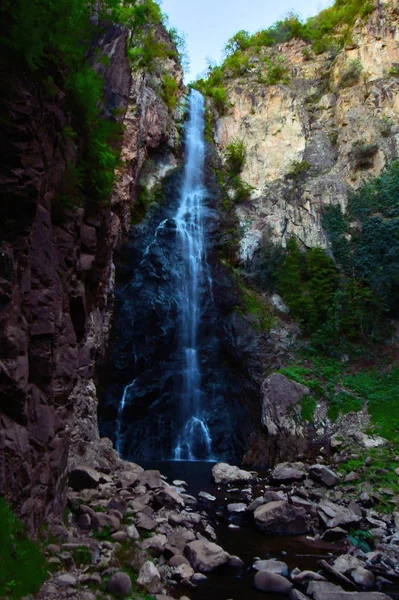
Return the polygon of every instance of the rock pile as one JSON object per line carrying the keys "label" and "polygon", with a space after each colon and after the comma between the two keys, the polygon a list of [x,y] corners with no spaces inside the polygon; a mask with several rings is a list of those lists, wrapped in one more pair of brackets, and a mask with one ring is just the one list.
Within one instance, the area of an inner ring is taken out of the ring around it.
{"label": "rock pile", "polygon": [[[355,503],[345,496],[339,486],[339,477],[325,465],[279,464],[267,478],[226,465],[216,465],[213,470],[214,478],[221,481],[215,496],[201,493],[195,498],[186,493],[186,485],[182,480],[169,485],[159,471],[143,469],[135,464],[121,461],[115,473],[104,473],[84,465],[77,466],[70,472],[68,500],[69,513],[63,524],[53,525],[49,532],[52,542],[47,548],[49,563],[54,572],[39,594],[38,600],[59,600],[63,598],[94,600],[99,596],[111,600],[111,596],[129,597],[140,592],[151,594],[158,600],[167,600],[171,596],[187,598],[191,590],[207,581],[209,573],[222,567],[227,578],[236,570],[253,569],[253,587],[263,592],[284,594],[293,600],[317,599],[382,600],[390,598],[380,590],[399,579],[399,533],[394,517],[378,514],[359,500]],[[269,536],[307,535],[307,544],[324,544],[331,552],[331,561],[319,560],[319,571],[290,569],[284,561],[261,557],[248,565],[218,545],[213,517],[209,510],[216,508],[217,515],[240,527],[248,519]],[[371,532],[376,542],[375,549],[355,547],[349,540],[349,528]]]}

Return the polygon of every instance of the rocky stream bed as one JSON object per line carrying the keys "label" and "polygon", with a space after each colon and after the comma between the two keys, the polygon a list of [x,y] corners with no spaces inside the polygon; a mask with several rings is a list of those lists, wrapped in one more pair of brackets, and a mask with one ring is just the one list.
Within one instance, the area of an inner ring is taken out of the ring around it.
{"label": "rocky stream bed", "polygon": [[169,483],[159,470],[142,468],[136,464],[120,460],[111,449],[112,461],[102,460],[102,470],[80,465],[71,470],[67,512],[62,523],[52,525],[47,532],[49,543],[46,549],[52,573],[38,595],[38,600],[67,598],[83,600],[121,596],[129,598],[147,598],[151,594],[158,600],[181,599],[247,599],[288,597],[292,600],[333,600],[337,599],[380,600],[399,597],[399,514],[380,514],[376,509],[377,497],[371,492],[356,492],[333,471],[321,455],[313,465],[303,462],[279,464],[271,471],[260,474],[223,463],[202,465],[202,473],[212,471],[213,484],[201,486],[200,471],[195,463],[175,463],[174,472],[190,473],[194,486],[176,479]]}

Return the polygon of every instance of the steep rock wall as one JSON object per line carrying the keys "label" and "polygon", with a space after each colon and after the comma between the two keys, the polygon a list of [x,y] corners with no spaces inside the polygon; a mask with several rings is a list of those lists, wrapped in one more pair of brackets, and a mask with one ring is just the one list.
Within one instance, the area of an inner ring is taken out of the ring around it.
{"label": "steep rock wall", "polygon": [[284,245],[291,235],[295,236],[308,247],[329,245],[321,225],[321,214],[324,206],[338,203],[345,208],[350,190],[359,186],[363,179],[380,173],[386,163],[399,154],[399,79],[395,70],[399,62],[399,2],[394,0],[389,2],[376,1],[376,6],[366,23],[358,22],[353,30],[353,42],[334,58],[327,54],[315,56],[305,42],[297,40],[269,49],[263,49],[263,55],[285,56],[290,72],[290,83],[267,86],[259,81],[260,57],[253,57],[250,68],[242,77],[228,80],[227,91],[232,107],[228,114],[218,120],[215,138],[222,157],[225,146],[234,139],[243,139],[247,148],[247,160],[241,178],[254,187],[251,200],[237,207],[240,226],[240,257],[243,262],[251,261],[264,236]]}
{"label": "steep rock wall", "polygon": [[[104,462],[112,453],[107,441],[100,444],[97,430],[95,374],[104,352],[111,318],[114,280],[113,252],[121,237],[128,229],[130,212],[134,204],[138,178],[149,149],[164,145],[175,146],[178,137],[172,116],[160,96],[160,78],[141,71],[132,73],[126,55],[127,30],[112,25],[99,42],[99,48],[110,57],[109,66],[99,65],[105,84],[105,112],[116,108],[126,126],[122,152],[125,162],[110,207],[101,207],[95,212],[82,209],[66,212],[62,221],[57,218],[57,193],[62,185],[67,166],[76,160],[76,146],[62,134],[69,123],[63,93],[58,89],[46,98],[39,82],[13,72],[15,91],[3,108],[8,117],[4,130],[6,135],[2,148],[0,181],[2,185],[0,267],[0,492],[17,507],[32,533],[48,517],[62,514],[68,464],[95,457]],[[179,65],[170,60],[166,67],[182,85],[182,74]]]}

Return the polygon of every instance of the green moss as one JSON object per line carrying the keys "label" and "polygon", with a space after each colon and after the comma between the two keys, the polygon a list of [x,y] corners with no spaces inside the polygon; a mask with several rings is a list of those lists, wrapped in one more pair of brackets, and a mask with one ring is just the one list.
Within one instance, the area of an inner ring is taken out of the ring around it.
{"label": "green moss", "polygon": [[288,178],[297,180],[298,179],[306,173],[308,172],[311,167],[311,164],[307,161],[293,161],[288,172],[287,173],[286,177]]}
{"label": "green moss", "polygon": [[391,441],[399,442],[399,405],[398,401],[399,383],[399,367],[394,367],[387,372],[367,371],[353,375],[349,375],[344,379],[343,384],[349,389],[368,401],[368,409],[375,432]]}
{"label": "green moss", "polygon": [[340,414],[346,415],[351,412],[359,412],[363,407],[364,403],[364,399],[356,397],[344,391],[341,391],[332,398],[329,403],[328,416],[332,421],[336,421]]}
{"label": "green moss", "polygon": [[229,172],[233,177],[238,175],[243,169],[245,164],[247,154],[246,147],[243,141],[238,139],[234,139],[225,147],[224,154],[229,171]]}
{"label": "green moss", "polygon": [[168,107],[170,111],[174,110],[177,104],[178,100],[178,94],[179,88],[176,79],[165,72],[162,79],[162,97],[164,101]]}
{"label": "green moss", "polygon": [[244,315],[252,315],[254,318],[253,326],[260,331],[268,331],[272,326],[274,321],[272,308],[267,300],[255,291],[241,286],[242,294],[242,306],[236,307],[239,312]]}
{"label": "green moss", "polygon": [[344,88],[354,85],[359,81],[363,68],[362,64],[361,64],[360,60],[356,59],[349,62],[345,69],[340,76],[339,87]]}
{"label": "green moss", "polygon": [[76,564],[83,565],[88,565],[92,564],[92,556],[89,550],[84,546],[79,546],[79,547],[73,550],[72,552],[73,558]]}
{"label": "green moss", "polygon": [[28,538],[24,527],[4,500],[0,496],[0,597],[7,597],[15,600],[27,595],[36,593],[47,578],[47,564],[39,546]]}
{"label": "green moss", "polygon": [[302,420],[313,424],[315,411],[317,406],[317,402],[313,397],[309,396],[304,396],[301,402],[301,416]]}

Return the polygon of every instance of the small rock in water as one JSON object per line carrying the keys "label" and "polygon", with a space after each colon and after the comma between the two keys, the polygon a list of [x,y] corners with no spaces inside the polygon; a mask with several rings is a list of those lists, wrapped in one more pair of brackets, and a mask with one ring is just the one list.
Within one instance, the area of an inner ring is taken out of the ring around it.
{"label": "small rock in water", "polygon": [[272,560],[262,560],[258,561],[253,564],[253,569],[260,571],[264,570],[265,571],[286,577],[289,575],[289,570],[287,564],[283,562],[270,559]]}
{"label": "small rock in water", "polygon": [[240,481],[251,481],[257,478],[257,473],[248,471],[242,470],[235,466],[232,466],[226,463],[217,463],[212,469],[212,474],[214,479],[217,484],[221,483],[223,484]]}
{"label": "small rock in water", "polygon": [[235,568],[242,568],[244,567],[244,563],[241,558],[240,558],[237,556],[230,556],[228,563],[229,566]]}
{"label": "small rock in water", "polygon": [[202,491],[200,493],[199,491],[198,497],[212,502],[216,501],[216,497],[206,492]]}
{"label": "small rock in water", "polygon": [[179,487],[186,487],[189,485],[183,480],[175,480],[172,482],[174,486]]}
{"label": "small rock in water", "polygon": [[228,528],[233,529],[240,529],[240,526],[239,526],[235,524],[230,523],[228,526]]}
{"label": "small rock in water", "polygon": [[241,513],[246,511],[247,507],[247,505],[243,503],[232,503],[234,504],[229,504],[227,507],[228,512],[231,513]]}

